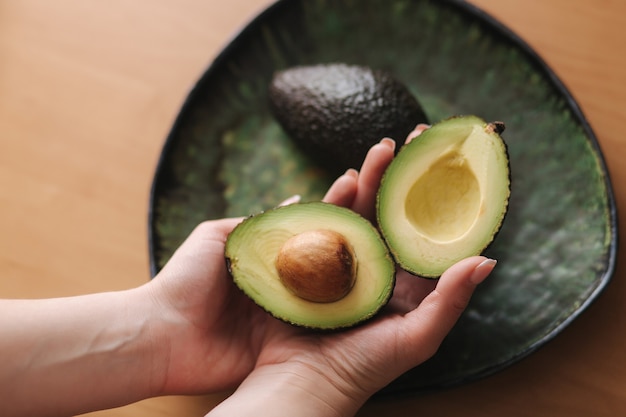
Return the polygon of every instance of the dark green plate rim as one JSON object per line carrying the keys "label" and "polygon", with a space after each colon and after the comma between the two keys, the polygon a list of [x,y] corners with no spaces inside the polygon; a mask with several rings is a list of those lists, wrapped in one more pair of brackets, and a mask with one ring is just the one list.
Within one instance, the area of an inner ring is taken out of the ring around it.
{"label": "dark green plate rim", "polygon": [[[588,138],[593,151],[596,153],[607,191],[610,241],[606,267],[604,273],[596,287],[574,312],[541,339],[532,344],[525,350],[501,363],[497,363],[481,372],[472,373],[443,385],[432,386],[425,390],[433,390],[455,386],[476,380],[493,374],[523,359],[550,341],[580,315],[604,290],[614,274],[617,255],[618,239],[617,208],[608,170],[596,136],[577,102],[564,84],[550,67],[525,41],[503,24],[481,9],[462,0],[440,0],[441,4],[449,7],[477,22],[519,50],[535,68],[537,72],[542,74],[567,103],[572,114],[580,124]],[[176,139],[176,133],[179,129],[185,114],[193,107],[197,97],[203,90],[203,86],[212,78],[212,74],[226,61],[229,55],[235,52],[248,35],[277,13],[281,13],[282,6],[293,0],[278,0],[256,16],[236,34],[217,56],[197,81],[187,96],[177,117],[165,141],[155,170],[149,199],[148,226],[149,260],[150,273],[153,278],[158,272],[156,256],[159,236],[156,229],[156,202],[167,180],[165,167],[167,159]],[[414,390],[392,391],[391,395],[415,393]]]}

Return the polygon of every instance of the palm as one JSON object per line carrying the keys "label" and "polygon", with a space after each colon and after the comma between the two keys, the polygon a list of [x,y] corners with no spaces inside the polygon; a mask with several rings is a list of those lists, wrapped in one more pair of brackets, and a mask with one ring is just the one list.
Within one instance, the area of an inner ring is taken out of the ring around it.
{"label": "palm", "polygon": [[[167,382],[167,391],[184,392],[191,386],[203,389],[218,390],[234,386],[256,367],[287,359],[290,353],[298,352],[299,343],[319,345],[322,350],[325,343],[333,343],[334,338],[322,338],[281,323],[272,318],[237,289],[228,275],[223,255],[225,238],[241,219],[223,219],[204,223],[197,227],[161,272],[165,279],[155,278],[155,285],[160,284],[169,301],[191,331],[180,338],[185,355],[176,355],[180,362],[170,365],[172,369]],[[387,143],[371,148],[360,174],[352,172],[339,178],[328,191],[325,201],[349,207],[372,220],[375,194],[384,170],[393,157],[393,149]]]}
{"label": "palm", "polygon": [[[211,369],[211,383],[219,381],[223,387],[210,387],[216,389],[231,387],[238,383],[255,368],[280,364],[290,361],[306,361],[311,366],[328,366],[332,368],[345,365],[344,357],[356,358],[356,354],[368,345],[368,339],[378,339],[387,340],[395,336],[387,334],[389,327],[376,323],[366,327],[359,327],[351,331],[332,333],[316,332],[298,328],[276,320],[257,306],[228,280],[224,297],[227,302],[214,304],[206,316],[210,318],[206,332],[200,333],[206,342],[198,345],[211,347],[211,355],[206,356],[210,361],[205,367],[193,366],[203,375],[207,375],[206,369]],[[413,309],[432,288],[431,281],[417,279],[401,271],[398,275],[398,290],[378,321],[392,320],[402,317],[404,313]],[[374,381],[379,380],[376,376],[381,370],[371,369]],[[369,365],[363,361],[358,364],[361,368]],[[317,369],[321,373],[325,373],[324,369]],[[210,358],[220,358],[217,362]],[[370,350],[369,355],[376,354]]]}
{"label": "palm", "polygon": [[433,281],[421,279],[400,271],[397,276],[397,289],[389,303],[376,318],[364,325],[339,332],[319,332],[301,329],[276,321],[268,323],[260,348],[256,368],[261,367],[280,366],[288,362],[297,362],[322,375],[338,375],[350,379],[349,375],[368,375],[358,382],[365,391],[375,391],[387,375],[394,375],[405,370],[401,369],[390,372],[389,363],[379,360],[394,354],[394,344],[389,342],[396,340],[402,336],[399,332],[400,326],[389,325],[394,321],[398,323],[403,320],[406,313],[413,310],[434,287]]}
{"label": "palm", "polygon": [[[363,327],[347,332],[328,334],[322,334],[296,328],[273,319],[254,304],[231,284],[227,289],[230,303],[219,310],[220,323],[215,323],[222,337],[226,331],[232,339],[227,343],[230,347],[223,352],[224,371],[229,375],[231,382],[236,382],[254,368],[273,365],[295,360],[302,361],[306,359],[311,367],[321,364],[332,367],[343,366],[343,357],[354,357],[367,342],[368,338],[387,338],[395,336],[381,333],[390,331],[387,326],[377,325]],[[358,176],[352,174],[342,177],[331,187],[324,200],[349,207],[372,220],[375,195],[383,172],[394,155],[390,146],[378,145],[371,150],[361,172]],[[402,270],[397,276],[397,292],[379,321],[396,319],[408,311],[412,311],[432,288],[432,282],[414,278]],[[243,374],[232,372],[234,363]],[[208,336],[214,341],[216,334]],[[299,357],[306,351],[306,358]],[[242,331],[233,332],[234,328]],[[365,362],[358,365],[365,366]]]}

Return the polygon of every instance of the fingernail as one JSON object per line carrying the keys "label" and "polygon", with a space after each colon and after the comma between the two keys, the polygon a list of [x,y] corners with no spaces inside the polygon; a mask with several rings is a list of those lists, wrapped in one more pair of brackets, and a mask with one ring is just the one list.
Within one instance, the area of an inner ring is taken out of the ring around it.
{"label": "fingernail", "polygon": [[358,172],[357,170],[353,168],[350,168],[343,174],[350,177],[357,178],[358,176]]}
{"label": "fingernail", "polygon": [[300,202],[301,198],[301,196],[299,195],[293,195],[285,200],[279,204],[280,207],[285,206],[296,203]]}
{"label": "fingernail", "polygon": [[408,135],[405,143],[407,144],[411,142],[412,140],[420,135],[426,130],[431,127],[431,126],[427,124],[419,123]]}
{"label": "fingernail", "polygon": [[380,142],[380,144],[382,144],[390,148],[392,151],[395,150],[396,144],[394,140],[390,138],[383,138]]}
{"label": "fingernail", "polygon": [[470,281],[474,284],[477,285],[483,282],[493,270],[497,263],[497,261],[493,259],[486,259],[477,266],[470,277]]}

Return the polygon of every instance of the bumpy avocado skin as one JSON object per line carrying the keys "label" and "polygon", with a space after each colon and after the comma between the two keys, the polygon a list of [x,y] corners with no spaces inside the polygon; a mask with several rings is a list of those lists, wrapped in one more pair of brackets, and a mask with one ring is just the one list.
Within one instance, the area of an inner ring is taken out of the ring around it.
{"label": "bumpy avocado skin", "polygon": [[275,73],[269,88],[269,106],[274,116],[287,134],[309,154],[334,173],[342,172],[349,168],[359,168],[369,148],[386,136],[401,143],[418,123],[428,123],[428,118],[417,100],[405,86],[391,74],[382,70],[374,70],[368,67],[334,63],[294,67]]}

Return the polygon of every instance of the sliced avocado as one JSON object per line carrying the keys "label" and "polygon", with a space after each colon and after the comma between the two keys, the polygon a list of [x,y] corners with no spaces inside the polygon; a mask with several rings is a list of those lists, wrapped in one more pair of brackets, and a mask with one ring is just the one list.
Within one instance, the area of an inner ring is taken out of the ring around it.
{"label": "sliced avocado", "polygon": [[360,168],[366,154],[370,147],[386,136],[402,142],[418,123],[429,123],[421,106],[405,85],[388,72],[363,66],[335,63],[293,67],[275,73],[269,87],[269,107],[276,119],[290,138],[309,154],[334,173],[342,172],[349,168]]}
{"label": "sliced avocado", "polygon": [[510,173],[507,147],[500,134],[504,129],[504,123],[487,123],[474,115],[447,119],[434,125],[402,148],[383,176],[377,196],[377,217],[380,230],[398,265],[409,272],[424,277],[437,278],[452,264],[466,257],[482,253],[493,240],[500,228],[507,212],[510,193]]}
{"label": "sliced avocado", "polygon": [[226,242],[225,255],[230,274],[238,287],[257,304],[275,317],[291,324],[318,329],[335,329],[353,326],[375,315],[390,299],[395,283],[395,265],[381,236],[371,223],[351,210],[323,202],[310,202],[290,205],[269,210],[246,219],[231,232]]}

